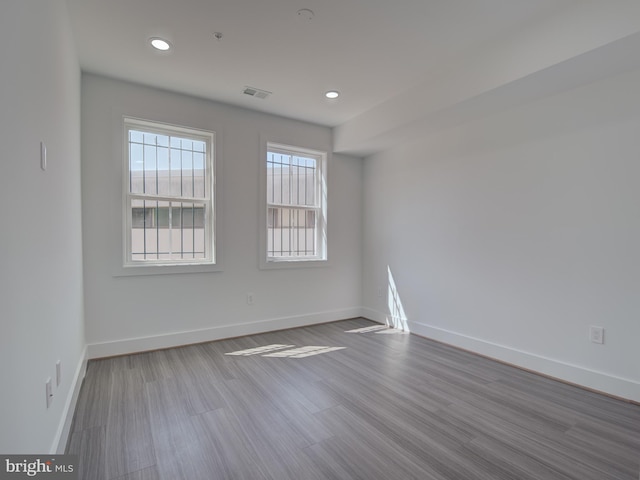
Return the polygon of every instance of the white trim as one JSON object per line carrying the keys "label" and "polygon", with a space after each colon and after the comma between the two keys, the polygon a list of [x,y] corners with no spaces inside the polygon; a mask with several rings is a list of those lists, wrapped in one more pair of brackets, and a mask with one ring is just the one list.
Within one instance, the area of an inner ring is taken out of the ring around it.
{"label": "white trim", "polygon": [[[112,111],[113,144],[114,166],[114,178],[117,178],[117,185],[112,186],[121,194],[117,209],[112,210],[112,217],[109,221],[112,226],[112,272],[113,277],[165,274],[180,274],[214,272],[224,271],[223,260],[223,225],[222,218],[223,184],[220,180],[223,174],[223,141],[222,128],[216,125],[206,124],[194,124],[184,128],[173,122],[173,116],[165,111],[146,108],[142,111],[133,111],[128,108],[114,107]],[[213,205],[210,213],[212,218],[210,223],[213,229],[212,239],[214,263],[191,263],[187,262],[123,265],[127,249],[126,230],[123,219],[126,218],[126,199],[127,191],[125,179],[127,170],[126,131],[125,118],[143,126],[146,122],[152,125],[163,126],[174,131],[199,132],[213,135],[213,144],[211,150],[212,163],[210,183],[213,192],[211,198]],[[158,120],[148,121],[143,118],[153,118]]]}
{"label": "white trim", "polygon": [[261,333],[312,325],[353,318],[361,316],[362,310],[359,306],[344,309],[263,320],[244,323],[213,327],[205,329],[176,332],[145,337],[123,339],[109,342],[96,343],[88,345],[88,358],[90,359],[121,355],[174,347]]}
{"label": "white trim", "polygon": [[88,350],[86,345],[84,347],[72,381],[71,387],[66,400],[62,416],[50,450],[50,454],[64,454],[66,449],[71,429],[76,406],[80,391],[86,371],[88,358],[87,355]]}
{"label": "white trim", "polygon": [[[519,367],[593,390],[636,402],[640,402],[640,382],[558,360],[459,333],[419,322],[408,321],[409,332],[463,349]],[[372,309],[362,307],[363,317],[385,325],[388,314]]]}
{"label": "white trim", "polygon": [[362,307],[362,312],[361,316],[369,320],[382,324],[387,324],[387,318],[389,315],[373,309],[366,307]]}

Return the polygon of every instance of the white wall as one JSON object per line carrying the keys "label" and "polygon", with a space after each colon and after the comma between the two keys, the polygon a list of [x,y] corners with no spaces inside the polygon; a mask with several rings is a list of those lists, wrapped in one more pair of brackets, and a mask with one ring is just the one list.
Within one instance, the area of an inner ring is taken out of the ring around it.
{"label": "white wall", "polygon": [[[258,267],[258,231],[260,136],[265,135],[273,141],[317,149],[331,150],[330,129],[223,105],[204,100],[92,75],[82,75],[82,165],[85,293],[87,338],[90,356],[102,356],[187,343],[349,317],[359,315],[361,303],[361,160],[339,155],[333,156],[329,168],[329,267],[261,271]],[[217,179],[222,192],[222,222],[218,234],[223,245],[224,272],[138,276],[114,276],[115,267],[120,261],[121,183],[119,170],[122,163],[121,115],[129,115],[157,121],[216,131],[217,139],[221,144],[222,175]],[[247,292],[254,294],[255,305],[246,305]]]}
{"label": "white wall", "polygon": [[[538,101],[501,114],[470,123],[364,159],[363,297],[368,316],[383,321],[389,308],[377,292],[387,286],[387,266],[392,272],[411,331],[609,393],[640,402],[640,215],[640,134],[640,72],[630,72]],[[588,342],[588,328],[592,324],[606,329],[604,346]]]}
{"label": "white wall", "polygon": [[[61,436],[63,449],[66,412],[72,400],[78,372],[82,366],[84,344],[80,188],[80,73],[68,27],[65,2],[56,0],[41,2],[18,0],[4,0],[0,6],[0,63],[2,67],[0,95],[0,142],[2,146],[0,184],[1,223],[0,232],[0,437],[0,453],[48,453],[56,450]],[[48,377],[55,378],[55,363],[60,358],[62,366],[62,384],[55,388],[52,406],[47,410],[45,399],[45,382]],[[46,172],[40,169],[40,141],[47,144],[48,166]]]}

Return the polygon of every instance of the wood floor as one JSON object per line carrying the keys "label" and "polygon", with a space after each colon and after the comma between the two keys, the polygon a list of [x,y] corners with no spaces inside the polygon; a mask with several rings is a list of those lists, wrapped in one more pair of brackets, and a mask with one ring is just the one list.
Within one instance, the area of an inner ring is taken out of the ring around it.
{"label": "wood floor", "polygon": [[164,480],[231,479],[315,480],[332,479],[392,480],[559,479],[596,480],[640,478],[640,407],[550,380],[417,337],[381,327],[361,318],[335,323],[90,362],[79,399],[67,453],[79,454],[80,479]]}

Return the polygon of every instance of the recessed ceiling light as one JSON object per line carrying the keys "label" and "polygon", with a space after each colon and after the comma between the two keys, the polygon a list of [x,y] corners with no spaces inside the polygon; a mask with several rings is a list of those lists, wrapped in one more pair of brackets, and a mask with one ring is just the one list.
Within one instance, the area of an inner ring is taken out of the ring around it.
{"label": "recessed ceiling light", "polygon": [[155,37],[154,37],[149,39],[149,40],[151,44],[155,49],[163,51],[167,51],[171,49],[171,44],[167,41],[161,38]]}
{"label": "recessed ceiling light", "polygon": [[325,93],[325,96],[330,99],[334,99],[339,97],[340,93],[339,92],[334,90],[330,90]]}

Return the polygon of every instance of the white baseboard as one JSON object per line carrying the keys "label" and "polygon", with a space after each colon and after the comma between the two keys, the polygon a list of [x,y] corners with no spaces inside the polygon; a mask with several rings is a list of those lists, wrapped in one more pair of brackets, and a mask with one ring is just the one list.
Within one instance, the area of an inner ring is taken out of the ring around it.
{"label": "white baseboard", "polygon": [[365,307],[362,307],[361,312],[361,316],[369,320],[379,323],[383,324],[387,324],[388,319],[389,315],[379,311]]}
{"label": "white baseboard", "polygon": [[106,342],[88,344],[88,358],[91,359],[128,354],[205,342],[292,328],[317,324],[357,317],[361,316],[363,310],[359,307],[302,315],[214,327],[205,329],[186,331]]}
{"label": "white baseboard", "polygon": [[[597,371],[577,365],[571,364],[550,358],[466,335],[415,321],[408,321],[408,325],[411,333],[431,339],[463,349],[525,369],[558,379],[563,381],[634,402],[640,402],[640,382]],[[367,308],[362,308],[362,316],[373,321],[383,324],[387,323],[388,314]]]}
{"label": "white baseboard", "polygon": [[64,454],[72,426],[73,418],[81,386],[86,372],[87,362],[87,345],[83,350],[73,378],[71,387],[63,410],[63,414],[50,451],[51,454]]}

